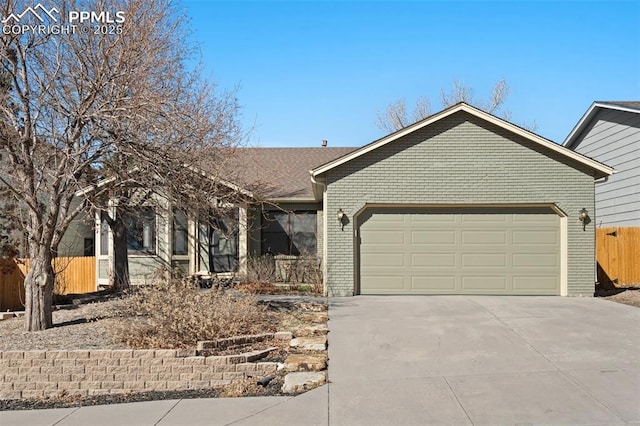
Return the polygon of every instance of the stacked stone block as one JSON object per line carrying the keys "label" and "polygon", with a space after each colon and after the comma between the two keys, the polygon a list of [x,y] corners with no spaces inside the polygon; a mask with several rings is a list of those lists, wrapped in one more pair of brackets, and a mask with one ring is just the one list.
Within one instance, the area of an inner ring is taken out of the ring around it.
{"label": "stacked stone block", "polygon": [[251,362],[262,355],[256,352],[226,356],[197,356],[194,350],[126,350],[115,350],[0,351],[0,399],[14,399],[69,395],[89,396],[93,395],[127,393],[145,391],[160,391],[194,389],[202,389],[229,384],[251,377],[262,377],[276,372],[277,364],[272,362]]}

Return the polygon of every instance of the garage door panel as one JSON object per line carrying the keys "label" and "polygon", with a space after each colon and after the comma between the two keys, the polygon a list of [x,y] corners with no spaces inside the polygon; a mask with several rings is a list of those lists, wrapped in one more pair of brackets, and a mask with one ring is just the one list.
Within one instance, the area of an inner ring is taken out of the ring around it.
{"label": "garage door panel", "polygon": [[463,276],[461,280],[462,288],[464,290],[471,290],[484,292],[499,291],[507,291],[507,277],[500,275],[490,275],[488,276]]}
{"label": "garage door panel", "polygon": [[359,247],[360,293],[365,294],[455,294],[560,294],[560,245],[559,218],[550,208],[449,208],[445,209],[389,208],[367,210],[362,217],[359,228]]}
{"label": "garage door panel", "polygon": [[378,230],[372,230],[366,233],[366,238],[365,242],[372,244],[404,244],[405,238],[404,234],[401,229],[393,231],[391,230],[380,231]]}
{"label": "garage door panel", "polygon": [[545,290],[553,290],[557,288],[559,283],[557,277],[553,276],[513,276],[513,287],[514,291],[531,292]]}
{"label": "garage door panel", "polygon": [[451,275],[447,276],[443,276],[433,275],[427,276],[413,275],[411,278],[411,289],[418,291],[428,291],[447,290],[452,292],[455,291],[456,283],[456,277]]}
{"label": "garage door panel", "polygon": [[556,221],[556,217],[551,214],[532,214],[522,213],[513,215],[512,220],[514,224],[524,224],[534,226],[534,225],[545,226],[549,225],[553,226]]}
{"label": "garage door panel", "polygon": [[465,214],[461,216],[461,223],[465,224],[468,223],[477,223],[492,224],[503,225],[508,221],[508,217],[506,215],[484,214]]}
{"label": "garage door panel", "polygon": [[535,267],[558,268],[558,255],[551,253],[528,253],[524,254],[516,253],[513,256],[513,267],[518,268]]}
{"label": "garage door panel", "polygon": [[393,267],[397,267],[401,268],[405,266],[405,262],[404,261],[405,257],[403,254],[395,253],[367,253],[365,257],[363,255],[362,266],[367,267],[374,268]]}
{"label": "garage door panel", "polygon": [[507,268],[507,255],[503,253],[462,253],[462,268],[490,268],[494,267],[503,268]]}
{"label": "garage door panel", "polygon": [[532,231],[526,230],[528,231],[513,231],[513,245],[548,245],[553,246],[558,243],[558,231],[550,231],[540,230]]}
{"label": "garage door panel", "polygon": [[411,253],[411,267],[448,267],[455,267],[456,263],[456,255],[453,253]]}
{"label": "garage door panel", "polygon": [[426,231],[415,231],[411,232],[411,244],[416,245],[422,245],[443,244],[452,245],[456,243],[456,231],[450,231],[424,230]]}
{"label": "garage door panel", "polygon": [[462,230],[462,244],[468,245],[472,244],[481,245],[490,245],[494,244],[498,245],[502,245],[506,244],[507,240],[507,236],[506,231],[486,231]]}
{"label": "garage door panel", "polygon": [[362,277],[363,285],[363,294],[374,294],[380,292],[395,292],[400,293],[404,292],[404,282],[405,284],[404,276],[392,276],[379,275],[375,276],[366,276]]}
{"label": "garage door panel", "polygon": [[408,214],[409,222],[416,223],[438,224],[445,223],[455,223],[457,219],[454,215],[448,214],[442,214],[432,213],[428,215],[422,214]]}

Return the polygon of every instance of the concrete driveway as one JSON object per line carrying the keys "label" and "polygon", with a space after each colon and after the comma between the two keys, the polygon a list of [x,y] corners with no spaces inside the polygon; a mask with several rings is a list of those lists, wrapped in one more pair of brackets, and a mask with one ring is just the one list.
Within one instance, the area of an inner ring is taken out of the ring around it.
{"label": "concrete driveway", "polygon": [[462,296],[362,296],[331,300],[329,328],[329,425],[468,424],[618,424],[640,423],[640,309],[594,298]]}

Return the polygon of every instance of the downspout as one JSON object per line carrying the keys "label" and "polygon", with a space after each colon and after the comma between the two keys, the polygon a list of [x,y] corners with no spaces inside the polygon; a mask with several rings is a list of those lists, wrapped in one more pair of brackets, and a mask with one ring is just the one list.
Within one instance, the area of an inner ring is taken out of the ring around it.
{"label": "downspout", "polygon": [[328,211],[328,206],[326,193],[327,189],[326,181],[316,179],[311,170],[310,173],[311,181],[314,186],[314,194],[315,196],[317,186],[322,186],[322,197],[323,211],[322,232],[323,239],[322,252],[322,268],[323,290],[323,296],[328,296],[327,274],[328,272],[327,262],[328,246],[328,219],[327,215]]}

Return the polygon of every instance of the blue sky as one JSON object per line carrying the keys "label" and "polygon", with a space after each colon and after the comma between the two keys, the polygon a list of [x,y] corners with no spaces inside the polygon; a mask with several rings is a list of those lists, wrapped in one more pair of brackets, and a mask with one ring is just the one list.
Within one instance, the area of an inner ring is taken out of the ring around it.
{"label": "blue sky", "polygon": [[243,108],[244,127],[253,127],[251,143],[258,146],[319,146],[322,139],[327,139],[330,146],[361,146],[385,134],[375,124],[376,114],[394,100],[405,97],[409,106],[421,95],[430,98],[433,113],[441,109],[440,90],[450,88],[454,78],[472,87],[478,97],[486,97],[496,81],[505,78],[511,89],[506,105],[516,123],[537,123],[536,133],[560,143],[594,100],[640,100],[640,2],[480,2],[299,1],[295,2],[273,1],[252,2],[184,1],[206,74],[225,89],[239,85],[238,97]]}

